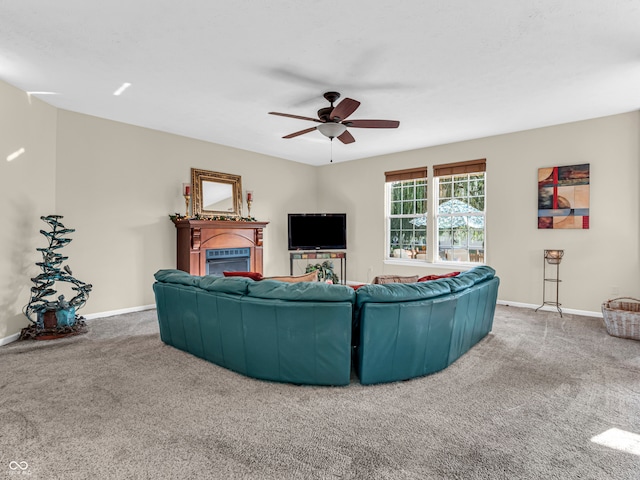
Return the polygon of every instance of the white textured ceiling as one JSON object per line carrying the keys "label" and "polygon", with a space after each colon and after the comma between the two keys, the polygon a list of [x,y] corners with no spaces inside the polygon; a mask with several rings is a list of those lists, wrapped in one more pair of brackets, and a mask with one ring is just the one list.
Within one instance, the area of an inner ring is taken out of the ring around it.
{"label": "white textured ceiling", "polygon": [[[333,89],[363,103],[350,119],[399,119],[400,127],[395,130],[350,128],[357,142],[347,145],[333,141],[333,160],[337,162],[625,112],[640,109],[640,0],[457,0],[350,1],[258,0],[212,1],[208,0],[115,0],[92,2],[85,0],[0,0],[0,79],[27,92],[55,92],[51,95],[33,94],[56,107],[311,164],[327,164],[331,152],[329,140],[316,131],[293,139],[281,139],[285,135],[317,124],[267,114],[270,110],[314,117],[318,109],[328,105],[321,94]],[[132,84],[120,97],[112,93],[126,81]]]}

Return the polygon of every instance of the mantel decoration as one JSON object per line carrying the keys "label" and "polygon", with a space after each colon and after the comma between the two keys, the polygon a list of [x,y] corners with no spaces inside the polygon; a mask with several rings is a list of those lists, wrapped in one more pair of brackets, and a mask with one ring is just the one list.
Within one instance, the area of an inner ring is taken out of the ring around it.
{"label": "mantel decoration", "polygon": [[246,198],[248,213],[248,217],[251,217],[251,208],[253,200],[253,191],[251,190],[247,190],[246,194]]}
{"label": "mantel decoration", "polygon": [[237,175],[192,168],[191,177],[192,211],[193,215],[213,216],[222,216],[237,217],[241,216],[242,202],[242,193],[241,176]]}
{"label": "mantel decoration", "polygon": [[[233,221],[240,222],[257,222],[255,218],[251,216],[251,206],[253,199],[253,191],[247,190],[247,199],[248,213],[246,217],[242,216],[242,190],[241,177],[237,175],[192,168],[191,173],[191,183],[182,183],[182,194],[185,200],[185,214],[176,213],[168,215],[172,221],[183,220]],[[191,202],[191,215],[189,215],[189,206]]]}
{"label": "mantel decoration", "polygon": [[186,216],[176,212],[176,213],[168,215],[172,221],[183,220],[192,220],[215,221],[244,222],[257,222],[257,219],[253,217],[232,217],[221,215],[204,215],[198,214],[190,216]]}
{"label": "mantel decoration", "polygon": [[[28,304],[24,307],[23,312],[32,324],[21,331],[20,339],[52,339],[86,332],[86,325],[82,317],[76,316],[76,310],[84,306],[92,289],[92,285],[81,281],[72,276],[71,268],[67,265],[61,266],[68,258],[57,251],[70,243],[72,239],[63,237],[76,230],[66,228],[60,220],[64,217],[59,214],[39,217],[50,226],[51,231],[39,230],[47,240],[49,246],[35,249],[42,253],[42,261],[35,264],[41,268],[42,273],[31,279],[34,285],[31,289],[31,298]],[[53,288],[56,282],[65,282],[73,284],[71,288],[76,294],[72,299],[66,300],[63,294],[56,297],[57,291]]]}
{"label": "mantel decoration", "polygon": [[191,184],[187,183],[183,183],[182,187],[183,189],[183,195],[185,199],[185,206],[186,204],[185,215],[188,216],[189,214],[189,206],[191,195]]}

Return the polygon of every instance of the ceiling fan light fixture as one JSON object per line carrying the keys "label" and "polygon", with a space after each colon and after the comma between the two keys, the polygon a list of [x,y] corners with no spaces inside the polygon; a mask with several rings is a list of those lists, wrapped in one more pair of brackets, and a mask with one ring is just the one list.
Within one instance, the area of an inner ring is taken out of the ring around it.
{"label": "ceiling fan light fixture", "polygon": [[346,120],[360,105],[359,101],[348,98],[343,99],[338,105],[334,107],[334,103],[341,95],[337,92],[327,92],[324,96],[331,104],[331,106],[319,109],[316,118],[277,112],[268,112],[269,114],[315,122],[319,125],[302,130],[283,136],[284,139],[291,139],[311,132],[317,130],[323,135],[331,139],[338,138],[338,140],[344,144],[350,144],[355,142],[355,139],[346,127],[363,128],[398,128],[400,121],[390,120],[374,120],[368,119],[350,120]]}
{"label": "ceiling fan light fixture", "polygon": [[346,129],[346,126],[340,123],[329,122],[320,124],[316,127],[318,131],[327,137],[331,139],[338,137],[344,133]]}

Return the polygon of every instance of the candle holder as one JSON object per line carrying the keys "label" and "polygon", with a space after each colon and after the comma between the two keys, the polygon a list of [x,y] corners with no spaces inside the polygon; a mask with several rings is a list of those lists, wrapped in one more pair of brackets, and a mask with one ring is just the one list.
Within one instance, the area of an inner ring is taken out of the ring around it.
{"label": "candle holder", "polygon": [[253,191],[249,190],[247,190],[247,203],[248,213],[248,217],[251,218],[251,207],[253,200]]}
{"label": "candle holder", "polygon": [[183,194],[185,201],[185,207],[186,211],[185,213],[185,217],[189,217],[189,205],[191,197],[190,191],[192,186],[188,183],[183,183]]}

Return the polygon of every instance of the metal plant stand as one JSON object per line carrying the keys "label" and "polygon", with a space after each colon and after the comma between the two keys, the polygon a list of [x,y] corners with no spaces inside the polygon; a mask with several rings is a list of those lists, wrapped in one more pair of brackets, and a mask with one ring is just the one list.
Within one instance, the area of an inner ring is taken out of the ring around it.
{"label": "metal plant stand", "polygon": [[[545,250],[543,265],[543,302],[539,307],[535,309],[536,313],[541,308],[546,305],[555,307],[559,313],[561,318],[563,317],[562,311],[560,307],[561,303],[559,301],[559,285],[562,281],[559,277],[559,265],[563,256],[564,252],[563,250]],[[547,300],[547,283],[555,284],[555,296],[553,300]],[[555,265],[555,272],[550,267],[549,277],[547,273],[547,265]],[[552,276],[554,272],[556,276]]]}

